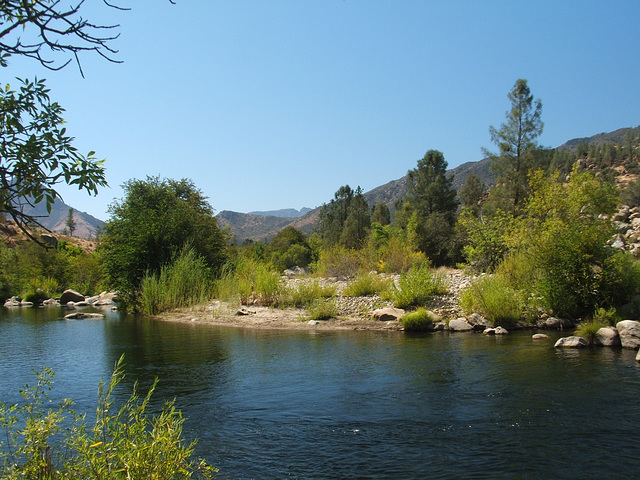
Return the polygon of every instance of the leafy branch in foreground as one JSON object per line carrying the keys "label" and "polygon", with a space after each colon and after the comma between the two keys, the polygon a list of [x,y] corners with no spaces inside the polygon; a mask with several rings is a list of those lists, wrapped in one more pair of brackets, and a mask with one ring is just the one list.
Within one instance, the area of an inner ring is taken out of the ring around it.
{"label": "leafy branch in foreground", "polygon": [[99,400],[94,424],[88,425],[84,415],[77,415],[71,410],[72,400],[63,400],[55,409],[48,406],[51,402],[47,393],[51,388],[54,375],[52,370],[45,368],[38,376],[36,387],[27,387],[21,392],[25,401],[24,406],[0,404],[0,427],[6,431],[6,442],[0,442],[0,477],[9,480],[26,478],[41,479],[174,479],[211,478],[217,470],[203,460],[194,458],[195,442],[185,443],[183,436],[183,418],[173,402],[166,403],[160,415],[150,417],[147,411],[157,380],[142,400],[135,386],[132,394],[122,407],[116,409],[114,405],[114,391],[124,377],[123,368],[123,357],[120,357],[106,389],[102,381],[99,387]]}

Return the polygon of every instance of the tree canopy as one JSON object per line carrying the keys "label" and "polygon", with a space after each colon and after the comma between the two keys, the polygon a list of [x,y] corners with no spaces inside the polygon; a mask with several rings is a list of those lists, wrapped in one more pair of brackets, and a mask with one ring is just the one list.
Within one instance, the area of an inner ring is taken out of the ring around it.
{"label": "tree canopy", "polygon": [[214,272],[220,269],[226,259],[226,236],[219,228],[210,205],[190,179],[174,180],[148,176],[145,180],[130,180],[123,185],[125,197],[111,205],[109,210],[111,217],[105,224],[99,252],[110,286],[126,293],[135,295],[145,274],[157,274],[162,266],[169,263],[174,253],[190,245]]}
{"label": "tree canopy", "polygon": [[518,79],[508,95],[512,107],[506,113],[506,121],[497,129],[491,125],[490,130],[491,139],[499,148],[498,155],[487,152],[492,159],[490,168],[496,176],[496,182],[504,184],[508,187],[513,206],[516,210],[520,206],[525,196],[528,185],[527,174],[532,170],[539,168],[539,157],[536,151],[539,147],[536,139],[542,133],[544,124],[541,119],[542,107],[541,101],[534,98],[525,79]]}
{"label": "tree canopy", "polygon": [[354,191],[346,184],[338,190],[329,204],[323,205],[320,215],[320,224],[318,230],[323,241],[328,246],[339,245],[349,248],[358,248],[362,246],[366,238],[371,221],[369,207],[360,187]]}

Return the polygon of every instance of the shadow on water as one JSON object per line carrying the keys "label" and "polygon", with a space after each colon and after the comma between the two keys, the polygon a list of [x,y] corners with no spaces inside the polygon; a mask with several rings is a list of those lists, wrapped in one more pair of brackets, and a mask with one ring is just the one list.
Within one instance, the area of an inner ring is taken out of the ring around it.
{"label": "shadow on water", "polygon": [[56,383],[64,394],[93,409],[98,379],[107,378],[120,355],[125,354],[127,379],[121,394],[125,397],[136,380],[143,390],[158,376],[157,401],[174,398],[187,419],[186,435],[199,438],[198,451],[224,472],[223,478],[422,478],[439,479],[462,478],[632,478],[640,467],[635,448],[635,432],[640,416],[640,370],[633,351],[618,349],[553,349],[556,337],[532,342],[531,332],[515,332],[503,337],[441,333],[411,336],[396,332],[258,331],[189,324],[174,324],[110,313],[102,320],[67,321],[36,311],[0,312],[0,398],[5,399],[30,379],[31,370],[45,364],[57,371]]}

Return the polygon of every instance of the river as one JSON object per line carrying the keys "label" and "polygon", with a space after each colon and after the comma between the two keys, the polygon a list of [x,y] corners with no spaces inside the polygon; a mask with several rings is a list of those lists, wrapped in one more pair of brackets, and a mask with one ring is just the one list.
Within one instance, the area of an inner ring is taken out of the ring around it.
{"label": "river", "polygon": [[74,398],[78,411],[94,412],[99,379],[107,379],[116,361],[124,352],[127,376],[119,396],[127,398],[134,380],[144,389],[158,376],[154,409],[165,399],[174,399],[186,417],[185,431],[188,438],[199,438],[197,453],[219,468],[223,479],[535,479],[638,478],[640,461],[635,437],[640,423],[640,368],[633,351],[618,349],[553,349],[556,333],[549,340],[533,341],[530,332],[513,332],[505,336],[490,337],[475,333],[407,335],[400,332],[251,330],[195,324],[161,322],[109,312],[104,320],[64,320],[62,309],[0,309],[0,400],[18,402],[18,388],[35,381],[32,372],[48,365],[56,372],[54,396]]}

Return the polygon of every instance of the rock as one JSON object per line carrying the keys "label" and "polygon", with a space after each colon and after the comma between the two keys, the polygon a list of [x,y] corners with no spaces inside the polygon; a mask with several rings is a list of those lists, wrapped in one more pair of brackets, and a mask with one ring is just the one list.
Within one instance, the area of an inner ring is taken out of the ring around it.
{"label": "rock", "polygon": [[51,298],[43,301],[43,305],[46,306],[59,306],[59,302],[55,299]]}
{"label": "rock", "polygon": [[6,300],[4,304],[5,307],[20,307],[21,305],[21,300],[17,297],[14,296]]}
{"label": "rock", "polygon": [[558,329],[569,328],[573,327],[572,321],[565,319],[560,319],[556,317],[549,317],[543,322],[542,327],[549,329]]}
{"label": "rock", "polygon": [[611,327],[603,327],[598,330],[594,338],[594,344],[602,346],[619,346],[621,345],[619,333],[615,328]]}
{"label": "rock", "polygon": [[550,337],[547,334],[539,333],[532,335],[532,340],[536,340],[547,339]]}
{"label": "rock", "polygon": [[66,304],[70,302],[78,302],[85,301],[85,296],[73,290],[69,289],[64,291],[59,300],[62,305]]}
{"label": "rock", "polygon": [[640,350],[639,350],[637,355],[636,357],[636,361],[640,362]]}
{"label": "rock", "polygon": [[64,319],[93,319],[104,318],[104,315],[99,313],[74,312],[76,313],[74,313],[69,314],[65,315]]}
{"label": "rock", "polygon": [[57,248],[58,244],[58,240],[54,235],[46,233],[41,233],[40,238],[41,242],[45,244],[54,248]]}
{"label": "rock", "polygon": [[256,314],[256,311],[247,309],[248,308],[242,307],[236,312],[237,317],[238,316],[244,316],[249,315]]}
{"label": "rock", "polygon": [[75,302],[74,305],[76,307],[86,307],[92,305],[88,302],[86,301],[78,301],[80,302]]}
{"label": "rock", "polygon": [[372,312],[372,318],[376,320],[383,321],[398,321],[404,316],[405,312],[404,310],[391,307],[386,308],[378,309]]}
{"label": "rock", "polygon": [[627,348],[636,348],[640,347],[640,322],[632,320],[624,320],[617,323],[616,328],[619,334],[620,339],[622,347]]}
{"label": "rock", "polygon": [[284,275],[289,278],[294,277],[306,275],[309,273],[307,269],[299,266],[295,266],[284,271]]}
{"label": "rock", "polygon": [[487,319],[480,314],[478,313],[472,313],[467,319],[468,322],[475,327],[477,326],[488,327],[488,323]]}
{"label": "rock", "polygon": [[310,325],[315,326],[319,324],[320,322],[316,320],[311,320],[307,323]]}
{"label": "rock", "polygon": [[439,322],[434,323],[433,327],[433,331],[444,331],[446,328],[446,323],[441,321]]}
{"label": "rock", "polygon": [[20,306],[25,307],[33,307],[34,303],[29,301],[23,300],[20,302]]}
{"label": "rock", "polygon": [[587,340],[581,337],[575,336],[570,336],[568,337],[562,337],[555,343],[554,347],[557,348],[561,347],[566,348],[581,348],[586,347],[589,345]]}
{"label": "rock", "polygon": [[450,320],[449,325],[449,331],[468,331],[473,330],[474,327],[464,318],[459,318],[457,319]]}
{"label": "rock", "polygon": [[503,327],[499,326],[495,328],[495,335],[501,335],[508,334],[508,331]]}
{"label": "rock", "polygon": [[106,291],[99,294],[97,301],[93,303],[96,306],[111,306],[115,304],[118,298],[118,292],[110,291],[112,292],[106,292]]}
{"label": "rock", "polygon": [[625,244],[624,240],[621,235],[617,235],[611,245],[614,248],[619,249],[623,249],[625,248]]}

